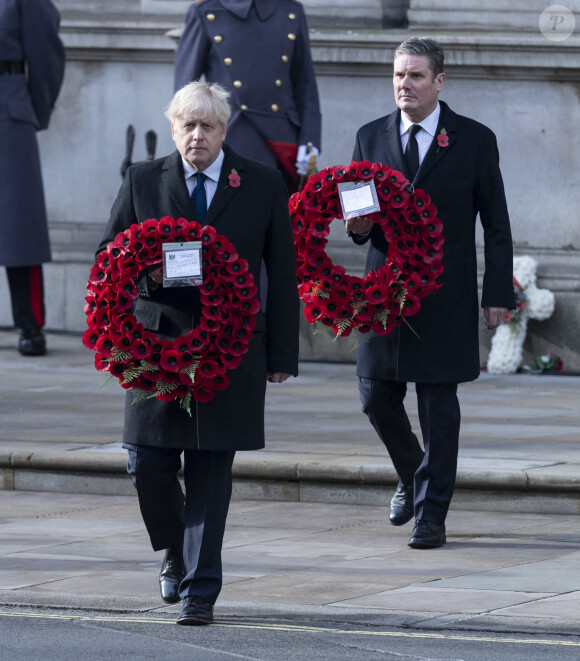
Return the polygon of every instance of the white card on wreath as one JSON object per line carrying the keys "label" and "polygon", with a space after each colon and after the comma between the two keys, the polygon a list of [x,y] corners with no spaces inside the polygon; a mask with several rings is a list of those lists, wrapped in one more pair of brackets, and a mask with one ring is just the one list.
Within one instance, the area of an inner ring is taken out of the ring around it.
{"label": "white card on wreath", "polygon": [[202,243],[198,241],[194,242],[176,243],[164,243],[162,247],[163,255],[163,268],[164,286],[177,286],[181,285],[186,286],[201,284],[202,280],[202,268],[201,255]]}
{"label": "white card on wreath", "polygon": [[375,186],[372,181],[360,181],[356,182],[345,182],[337,184],[338,191],[344,219],[348,219],[366,215],[380,210]]}

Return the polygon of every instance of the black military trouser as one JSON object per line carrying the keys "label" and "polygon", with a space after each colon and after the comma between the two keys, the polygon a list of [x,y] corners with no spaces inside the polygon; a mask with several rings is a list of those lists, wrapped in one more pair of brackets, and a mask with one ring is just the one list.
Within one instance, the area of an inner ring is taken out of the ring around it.
{"label": "black military trouser", "polygon": [[32,330],[43,327],[45,322],[44,294],[42,265],[33,265],[30,266],[6,267],[7,276],[10,290],[13,316],[15,326],[21,329]]}

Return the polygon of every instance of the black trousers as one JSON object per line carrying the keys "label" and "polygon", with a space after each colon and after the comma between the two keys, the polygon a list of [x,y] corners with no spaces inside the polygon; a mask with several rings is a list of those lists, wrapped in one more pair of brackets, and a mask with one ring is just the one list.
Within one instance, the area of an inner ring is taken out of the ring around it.
{"label": "black trousers", "polygon": [[400,480],[406,485],[414,480],[414,500],[415,518],[440,524],[444,523],[455,486],[460,422],[460,410],[457,395],[457,383],[430,384],[416,383],[416,390],[424,450],[413,431],[404,406],[407,384],[403,382],[375,380],[360,377],[359,389],[363,410],[387,449]]}
{"label": "black trousers", "polygon": [[[130,445],[124,444],[129,454],[127,469],[137,490],[140,508],[154,550],[160,550],[183,544],[183,551],[186,575],[180,586],[180,597],[195,596],[209,603],[215,603],[222,587],[222,569],[221,552],[232,488],[232,468],[235,452],[203,451]],[[184,495],[177,475],[181,467],[181,457],[182,451],[184,456]]]}
{"label": "black trousers", "polygon": [[31,266],[6,267],[7,276],[10,290],[13,316],[15,326],[21,329],[33,330],[44,326],[45,320],[43,274],[41,264]]}

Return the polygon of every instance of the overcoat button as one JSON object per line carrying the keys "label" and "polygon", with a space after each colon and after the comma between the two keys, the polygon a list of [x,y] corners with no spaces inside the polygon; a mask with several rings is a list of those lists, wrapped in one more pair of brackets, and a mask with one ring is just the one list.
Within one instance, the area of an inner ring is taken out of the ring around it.
{"label": "overcoat button", "polygon": [[206,15],[206,17],[208,21],[213,22],[215,19],[216,18],[214,14],[210,13]]}
{"label": "overcoat button", "polygon": [[272,104],[271,106],[271,110],[274,112],[278,112],[279,108],[277,104]]}
{"label": "overcoat button", "polygon": [[223,37],[219,35],[217,35],[213,37],[215,43],[221,43],[223,39]]}
{"label": "overcoat button", "polygon": [[232,58],[226,57],[224,60],[225,65],[227,66],[231,66],[232,62],[233,62]]}
{"label": "overcoat button", "polygon": [[232,84],[237,88],[241,88],[242,86],[242,82],[238,80],[237,80]]}

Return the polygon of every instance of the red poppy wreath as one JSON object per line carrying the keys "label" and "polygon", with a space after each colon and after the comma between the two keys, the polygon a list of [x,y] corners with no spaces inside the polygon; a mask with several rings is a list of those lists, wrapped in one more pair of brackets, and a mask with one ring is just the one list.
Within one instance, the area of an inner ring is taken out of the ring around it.
{"label": "red poppy wreath", "polygon": [[[443,225],[428,194],[421,190],[415,190],[403,174],[385,165],[368,161],[353,162],[349,165],[329,167],[310,177],[302,191],[291,196],[289,206],[293,229],[300,297],[305,305],[304,314],[308,322],[320,329],[328,327],[338,336],[347,337],[356,327],[362,334],[372,331],[385,335],[419,311],[421,299],[440,288],[435,279],[443,272]],[[378,269],[370,271],[364,278],[348,275],[343,267],[334,264],[325,251],[330,224],[334,218],[343,218],[337,186],[339,182],[370,181],[374,183],[380,210],[367,215],[381,226],[388,246],[385,264]]]}
{"label": "red poppy wreath", "polygon": [[[260,309],[256,284],[245,259],[239,257],[232,243],[210,226],[203,227],[197,222],[165,217],[159,220],[149,219],[118,234],[98,256],[89,276],[85,310],[88,328],[83,335],[83,345],[96,352],[95,367],[116,377],[124,389],[135,389],[135,401],[149,396],[164,401],[179,400],[181,406],[190,412],[191,400],[208,403],[216,392],[227,389],[230,382],[226,372],[239,366],[242,354],[246,353],[256,324],[255,313]],[[202,307],[200,323],[186,335],[171,341],[161,339],[153,332],[144,329],[132,312],[132,301],[139,296],[136,285],[147,267],[161,262],[163,242],[201,241],[204,282],[199,288]]]}

